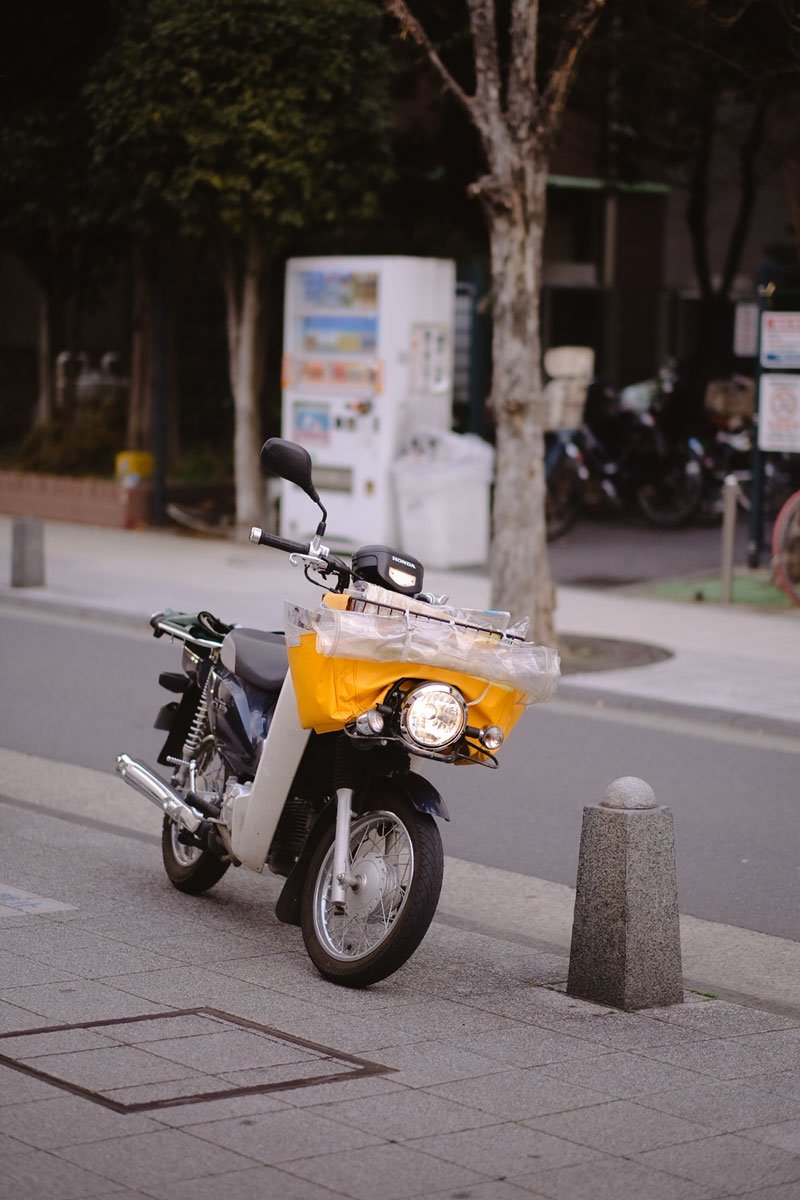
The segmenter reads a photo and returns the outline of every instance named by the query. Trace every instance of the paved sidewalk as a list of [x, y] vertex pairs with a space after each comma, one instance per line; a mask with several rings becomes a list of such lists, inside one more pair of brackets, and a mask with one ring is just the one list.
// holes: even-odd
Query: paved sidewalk
[[[760, 939], [786, 981], [780, 1001], [755, 1007], [688, 991], [683, 1005], [637, 1013], [618, 1012], [565, 996], [568, 889], [517, 876], [449, 861], [440, 913], [415, 957], [396, 976], [362, 993], [335, 988], [313, 972], [298, 930], [277, 924], [273, 910], [282, 880], [233, 869], [207, 897], [189, 898], [170, 888], [160, 864], [158, 811], [104, 773], [0, 750], [0, 818], [6, 835], [0, 845], [0, 1032], [0, 1074], [0, 1192], [5, 1200], [209, 1200], [224, 1191], [240, 1200], [324, 1200], [428, 1197], [455, 1200], [612, 1200], [798, 1200], [800, 1191], [800, 965], [798, 944], [708, 925], [704, 943], [691, 923], [683, 931], [688, 978], [714, 979], [715, 960], [704, 975], [695, 946], [739, 935]], [[568, 678], [562, 694], [615, 691], [621, 700], [711, 708], [741, 719], [800, 723], [797, 671], [800, 616], [692, 608], [618, 595], [561, 588], [559, 624], [563, 631], [652, 642], [672, 650], [672, 659], [647, 667]], [[280, 623], [283, 596], [312, 599], [317, 593], [275, 552], [164, 533], [100, 530], [52, 523], [47, 526], [47, 587], [28, 594], [0, 585], [0, 600], [104, 613], [107, 620], [136, 621], [162, 605], [216, 608], [223, 617], [266, 626]], [[469, 605], [486, 603], [488, 582], [478, 574], [429, 572], [428, 585]], [[0, 558], [6, 555], [11, 522], [0, 519]]]
[[[800, 1007], [766, 1011], [687, 992], [682, 1005], [630, 1014], [566, 997], [567, 958], [522, 936], [476, 927], [451, 916], [454, 894], [446, 889], [443, 909], [412, 961], [392, 978], [362, 993], [336, 988], [317, 977], [304, 952], [299, 930], [277, 924], [273, 911], [281, 880], [234, 869], [205, 898], [184, 897], [169, 886], [160, 865], [157, 811], [143, 803], [126, 823], [116, 798], [123, 785], [98, 772], [30, 759], [17, 777], [0, 751], [7, 796], [0, 799], [3, 827], [15, 830], [0, 852], [0, 1033], [0, 1086], [0, 1161], [3, 1200], [135, 1200], [206, 1200], [225, 1192], [242, 1200], [324, 1200], [427, 1197], [457, 1200], [509, 1200], [533, 1196], [565, 1200], [702, 1200], [746, 1195], [753, 1200], [795, 1200], [800, 1193]], [[515, 894], [520, 916], [538, 926], [535, 880]]]

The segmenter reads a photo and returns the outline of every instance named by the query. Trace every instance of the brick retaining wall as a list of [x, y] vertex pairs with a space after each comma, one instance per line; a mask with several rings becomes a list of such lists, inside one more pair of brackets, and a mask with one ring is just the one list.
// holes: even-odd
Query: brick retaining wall
[[0, 470], [0, 513], [15, 516], [31, 516], [97, 525], [130, 528], [146, 525], [150, 522], [152, 498], [152, 485], [143, 483], [131, 488], [113, 480], [86, 479]]

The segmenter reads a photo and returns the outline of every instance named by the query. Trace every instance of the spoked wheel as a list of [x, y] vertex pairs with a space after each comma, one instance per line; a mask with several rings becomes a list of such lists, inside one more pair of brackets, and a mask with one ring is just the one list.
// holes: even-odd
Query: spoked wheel
[[703, 482], [702, 465], [698, 456], [688, 449], [680, 449], [653, 461], [653, 478], [639, 488], [636, 497], [637, 503], [642, 513], [651, 524], [659, 528], [677, 528], [689, 522], [698, 513], [703, 497]]
[[[174, 886], [182, 892], [195, 895], [201, 894], [215, 885], [225, 873], [230, 865], [230, 860], [224, 861], [209, 851], [196, 846], [184, 844], [180, 839], [180, 829], [169, 817], [165, 817], [162, 828], [162, 857], [167, 875]], [[197, 790], [210, 796], [221, 796], [225, 781], [225, 769], [209, 738], [205, 756], [199, 755], [196, 783]]]
[[359, 879], [358, 885], [347, 889], [343, 906], [334, 905], [331, 900], [334, 829], [330, 830], [313, 855], [305, 881], [301, 904], [301, 922], [305, 946], [318, 971], [331, 981], [353, 987], [363, 987], [388, 977], [410, 957], [425, 935], [435, 912], [443, 878], [443, 851], [438, 829], [431, 816], [418, 812], [397, 796], [388, 797], [351, 821], [351, 874]]
[[583, 482], [577, 465], [571, 457], [563, 456], [547, 474], [546, 481], [545, 516], [547, 541], [552, 542], [563, 536], [572, 528], [579, 516], [583, 505]]
[[[791, 495], [797, 483], [784, 466], [768, 457], [764, 460], [761, 502], [762, 515], [768, 520], [777, 520], [777, 516], [784, 504]], [[752, 470], [740, 472], [738, 499], [743, 511], [750, 512], [752, 507], [753, 479]]]
[[772, 543], [772, 560], [776, 583], [787, 593], [796, 605], [800, 605], [800, 491], [787, 500], [779, 512], [773, 528]]

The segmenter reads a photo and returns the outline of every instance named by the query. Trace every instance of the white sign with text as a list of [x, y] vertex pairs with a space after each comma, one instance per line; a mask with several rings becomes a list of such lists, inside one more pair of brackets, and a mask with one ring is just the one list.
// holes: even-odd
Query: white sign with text
[[758, 443], [761, 450], [770, 451], [800, 452], [800, 374], [763, 374], [760, 381]]
[[763, 367], [775, 369], [786, 368], [800, 368], [800, 312], [776, 312], [770, 311], [762, 313], [761, 330], [760, 362]]

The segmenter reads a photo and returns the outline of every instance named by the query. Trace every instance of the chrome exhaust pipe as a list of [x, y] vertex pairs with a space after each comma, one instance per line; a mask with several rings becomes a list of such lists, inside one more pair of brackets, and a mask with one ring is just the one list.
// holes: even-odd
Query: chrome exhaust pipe
[[204, 819], [199, 812], [184, 802], [175, 790], [143, 763], [123, 753], [117, 756], [116, 770], [125, 782], [156, 805], [169, 817], [179, 825], [193, 833], [198, 829]]

